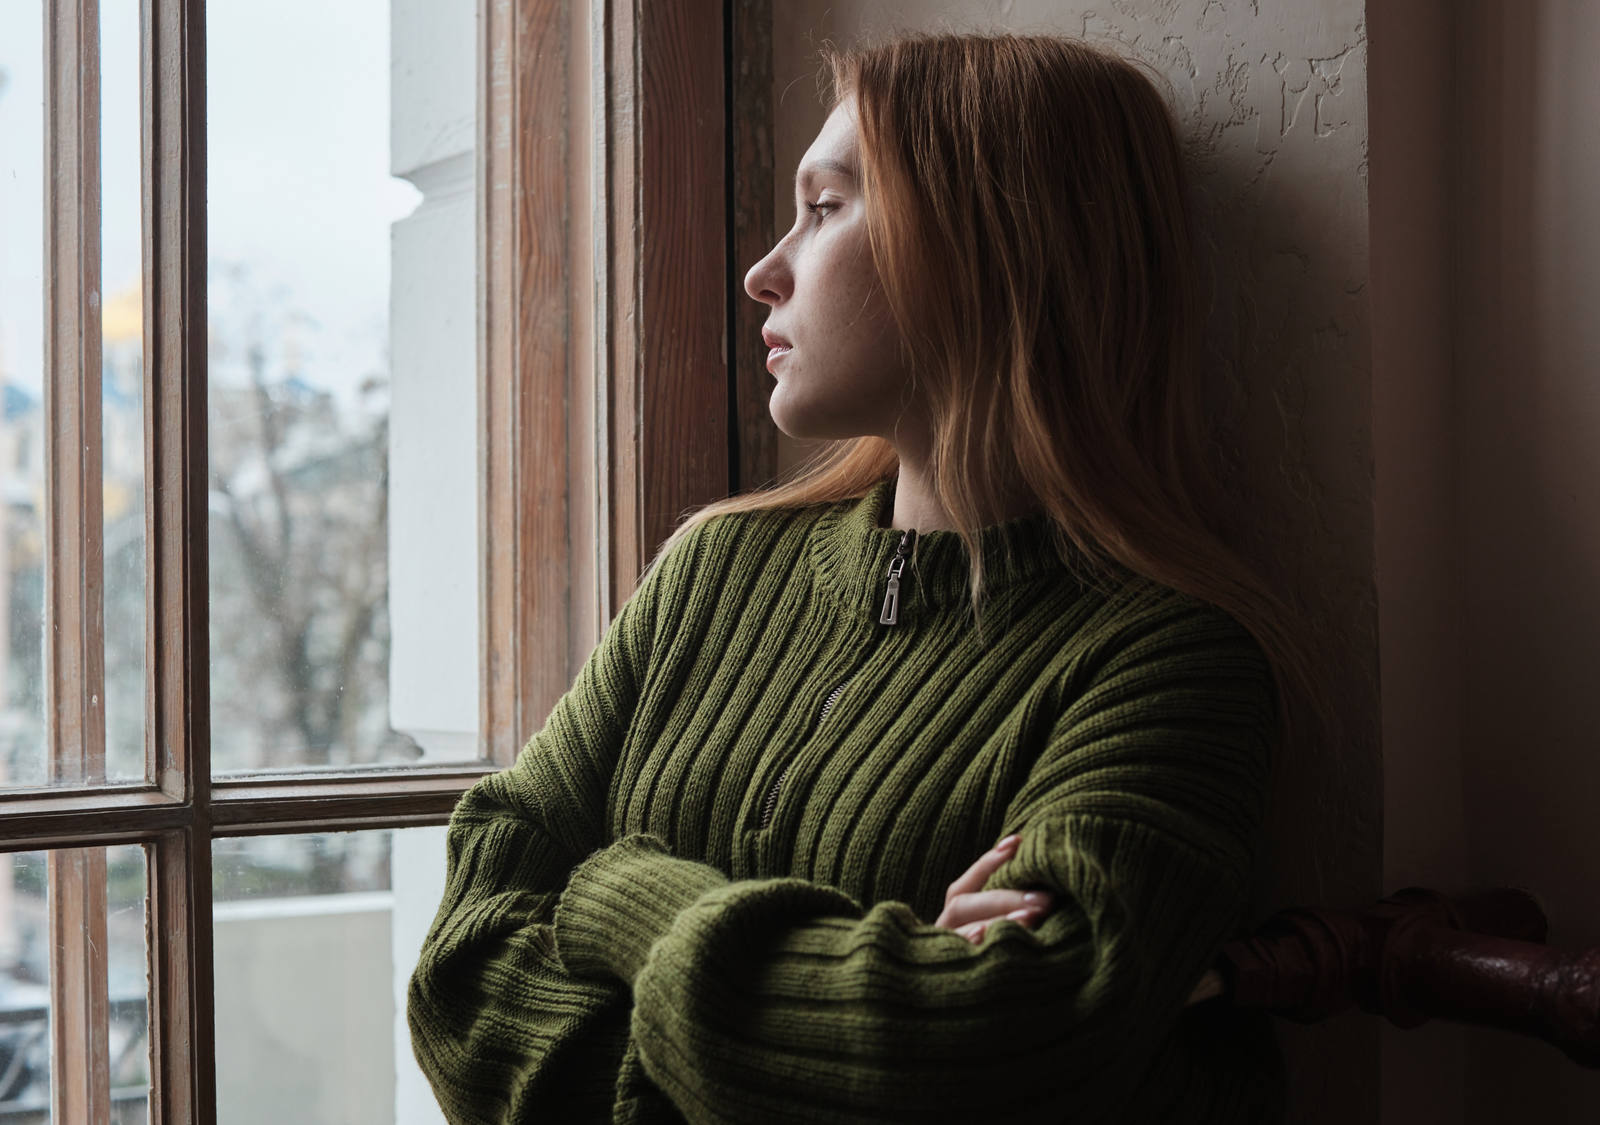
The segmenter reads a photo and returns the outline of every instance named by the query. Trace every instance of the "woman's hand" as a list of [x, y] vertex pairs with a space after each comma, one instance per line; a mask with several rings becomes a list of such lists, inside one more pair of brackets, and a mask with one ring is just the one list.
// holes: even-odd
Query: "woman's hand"
[[986, 881], [1015, 852], [1019, 837], [1012, 834], [983, 855], [948, 887], [943, 910], [934, 925], [953, 929], [975, 944], [981, 941], [989, 925], [1008, 918], [1030, 928], [1050, 909], [1054, 899], [1048, 892], [1011, 890], [981, 890]]

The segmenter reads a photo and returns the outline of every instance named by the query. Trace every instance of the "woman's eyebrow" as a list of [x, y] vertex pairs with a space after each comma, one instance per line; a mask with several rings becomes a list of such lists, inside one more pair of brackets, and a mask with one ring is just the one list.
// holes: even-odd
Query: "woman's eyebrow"
[[851, 181], [855, 180], [855, 169], [850, 165], [832, 158], [820, 158], [802, 166], [796, 171], [796, 188], [802, 187], [818, 175], [824, 173], [833, 173]]

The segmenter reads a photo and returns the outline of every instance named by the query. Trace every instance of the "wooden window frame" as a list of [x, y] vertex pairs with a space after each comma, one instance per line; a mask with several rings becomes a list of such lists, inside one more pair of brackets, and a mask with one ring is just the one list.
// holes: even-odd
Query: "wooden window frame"
[[0, 851], [50, 850], [55, 1120], [108, 1122], [105, 847], [141, 843], [147, 854], [151, 1120], [162, 1125], [216, 1119], [210, 846], [217, 837], [440, 825], [472, 782], [507, 764], [554, 704], [676, 519], [698, 504], [771, 480], [777, 463], [759, 332], [765, 311], [742, 297], [742, 273], [773, 241], [770, 0], [521, 0], [480, 0], [479, 165], [480, 527], [494, 529], [481, 553], [481, 762], [467, 765], [211, 776], [208, 671], [205, 0], [144, 0], [140, 13], [146, 522], [146, 770], [142, 783], [110, 784], [105, 777], [99, 394], [99, 319], [99, 144], [99, 85], [98, 0], [47, 6], [47, 285], [47, 678], [51, 789], [0, 792]]

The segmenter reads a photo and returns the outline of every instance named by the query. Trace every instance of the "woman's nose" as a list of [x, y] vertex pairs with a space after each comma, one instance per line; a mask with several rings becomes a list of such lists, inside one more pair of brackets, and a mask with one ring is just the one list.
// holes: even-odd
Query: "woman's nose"
[[773, 306], [784, 298], [789, 288], [788, 273], [779, 253], [779, 247], [776, 247], [749, 269], [745, 277], [745, 290], [752, 298]]

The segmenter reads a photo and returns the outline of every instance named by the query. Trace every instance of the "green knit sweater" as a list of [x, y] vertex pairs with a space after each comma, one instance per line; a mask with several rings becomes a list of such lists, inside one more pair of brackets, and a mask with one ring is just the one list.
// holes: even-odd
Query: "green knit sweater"
[[[408, 1012], [416, 1054], [450, 1121], [655, 1122], [1239, 1122], [1281, 1118], [1282, 1062], [1264, 1017], [1235, 1014], [1216, 1002], [1185, 1010], [1186, 996], [1244, 918], [1276, 726], [1269, 665], [1248, 632], [1221, 610], [1126, 574], [1092, 583], [1056, 555], [1046, 519], [1028, 516], [982, 530], [989, 599], [981, 644], [968, 605], [966, 551], [953, 531], [907, 535], [886, 527], [896, 482], [886, 479], [858, 501], [712, 519], [685, 537], [624, 604], [585, 666], [511, 769], [484, 779], [463, 797], [449, 824], [447, 889], [410, 984]], [[977, 944], [933, 923], [950, 882], [1008, 833], [1021, 843], [988, 886], [1052, 890], [1056, 906], [1033, 928], [1001, 921]], [[891, 571], [900, 571], [898, 604], [887, 614]]]

